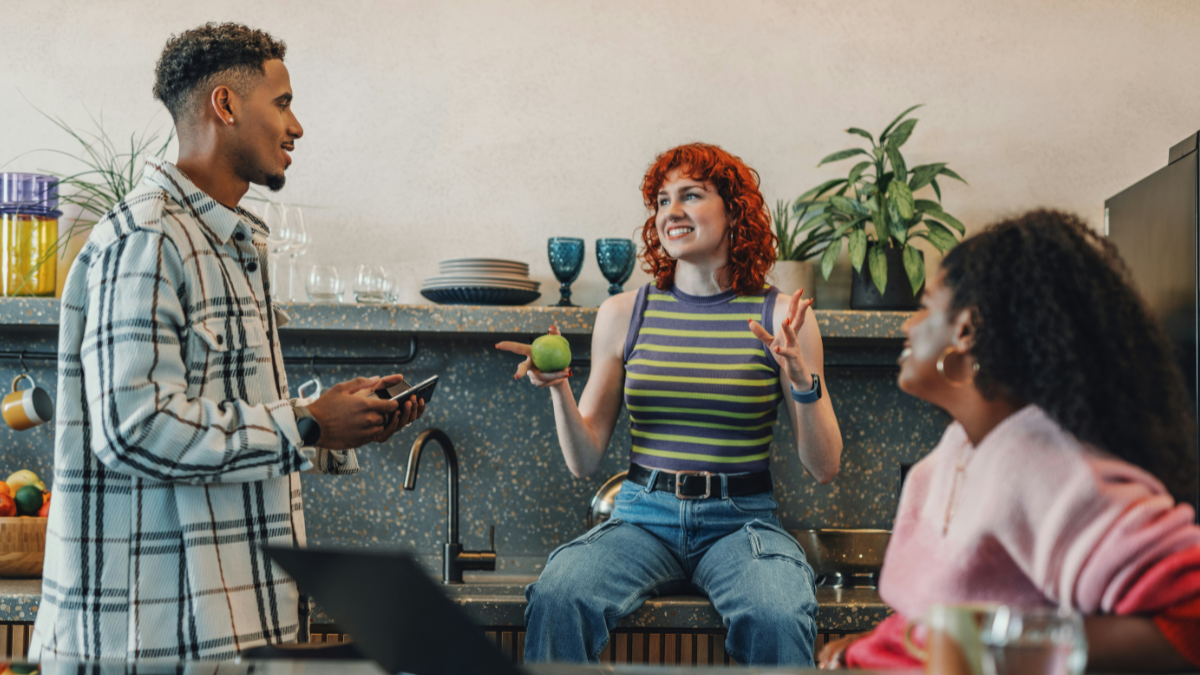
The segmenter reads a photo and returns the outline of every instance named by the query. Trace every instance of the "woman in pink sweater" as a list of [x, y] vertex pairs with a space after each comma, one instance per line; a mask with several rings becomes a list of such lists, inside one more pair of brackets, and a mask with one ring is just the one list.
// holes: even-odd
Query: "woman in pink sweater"
[[1143, 672], [1200, 667], [1200, 527], [1194, 526], [1196, 459], [1186, 393], [1164, 333], [1142, 304], [1114, 247], [1074, 216], [1051, 211], [1037, 211], [994, 225], [950, 252], [924, 294], [921, 310], [906, 322], [899, 387], [946, 410], [954, 419], [937, 447], [911, 470], [903, 490], [880, 581], [880, 595], [897, 613], [865, 636], [830, 643], [818, 657], [822, 667], [918, 667], [902, 644], [903, 627], [933, 604], [984, 601], [1016, 605], [1071, 607], [1084, 614], [1089, 643], [1089, 667]]

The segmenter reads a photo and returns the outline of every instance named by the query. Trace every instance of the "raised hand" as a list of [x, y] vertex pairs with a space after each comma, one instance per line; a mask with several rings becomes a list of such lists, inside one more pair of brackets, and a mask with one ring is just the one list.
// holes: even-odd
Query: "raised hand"
[[[539, 387], [546, 387], [564, 383], [571, 374], [570, 369], [551, 373], [545, 373], [534, 368], [532, 361], [532, 347], [528, 344], [509, 341], [503, 341], [495, 345], [497, 349], [525, 356], [525, 360], [520, 363], [514, 375], [515, 380], [528, 376], [530, 382]], [[553, 335], [562, 335], [556, 326], [550, 326], [548, 332]]]
[[802, 288], [791, 297], [786, 318], [775, 335], [771, 335], [760, 323], [754, 320], [749, 320], [749, 326], [754, 335], [767, 346], [774, 355], [781, 369], [791, 383], [795, 384], [800, 391], [808, 390], [806, 385], [811, 381], [811, 373], [805, 364], [799, 345], [798, 334], [807, 317], [807, 312], [813, 300], [801, 300]]

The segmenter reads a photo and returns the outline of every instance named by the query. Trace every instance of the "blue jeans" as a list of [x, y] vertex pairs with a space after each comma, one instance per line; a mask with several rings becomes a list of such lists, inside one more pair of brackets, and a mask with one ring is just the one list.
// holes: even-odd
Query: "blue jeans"
[[770, 493], [730, 498], [722, 479], [719, 498], [685, 500], [626, 481], [619, 492], [611, 519], [551, 553], [541, 577], [527, 588], [525, 661], [597, 662], [617, 622], [654, 596], [698, 591], [708, 596], [728, 629], [726, 651], [742, 665], [812, 666], [817, 610], [813, 573], [799, 545], [783, 528], [773, 512], [777, 505]]

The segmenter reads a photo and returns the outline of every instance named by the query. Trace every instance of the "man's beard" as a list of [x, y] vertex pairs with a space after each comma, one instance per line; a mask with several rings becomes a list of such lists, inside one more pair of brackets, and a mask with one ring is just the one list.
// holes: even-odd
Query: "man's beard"
[[286, 176], [283, 174], [277, 174], [275, 175], [267, 175], [265, 179], [264, 184], [271, 192], [278, 192], [285, 186], [286, 180]]

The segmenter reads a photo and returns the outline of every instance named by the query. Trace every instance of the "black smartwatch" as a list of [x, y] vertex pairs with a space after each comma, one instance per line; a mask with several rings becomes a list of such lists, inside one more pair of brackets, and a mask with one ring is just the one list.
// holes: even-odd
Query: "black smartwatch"
[[315, 447], [319, 441], [321, 436], [321, 428], [319, 424], [306, 407], [297, 405], [293, 409], [296, 419], [297, 428], [300, 434], [303, 447]]
[[791, 395], [794, 400], [802, 404], [809, 404], [818, 401], [821, 397], [821, 387], [819, 375], [813, 374], [812, 376], [813, 386], [811, 390], [806, 392], [799, 392], [789, 385]]

